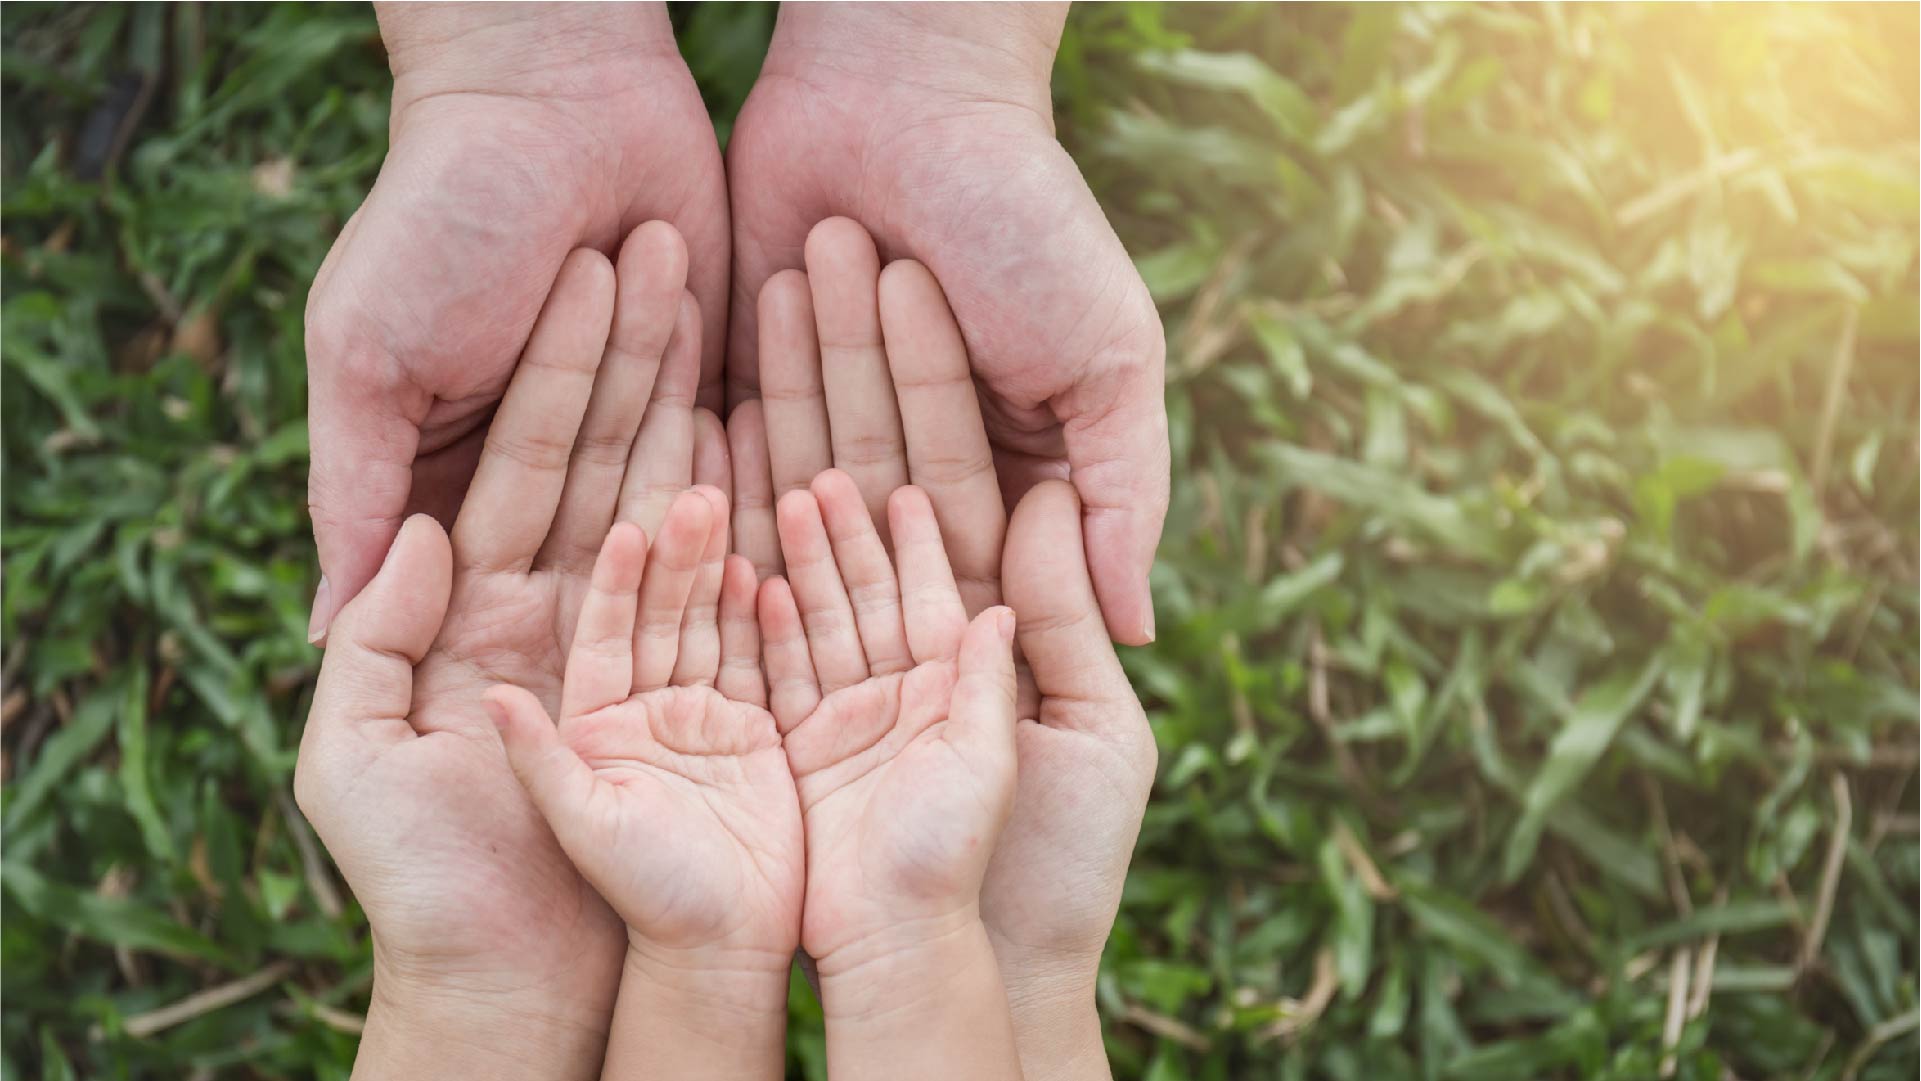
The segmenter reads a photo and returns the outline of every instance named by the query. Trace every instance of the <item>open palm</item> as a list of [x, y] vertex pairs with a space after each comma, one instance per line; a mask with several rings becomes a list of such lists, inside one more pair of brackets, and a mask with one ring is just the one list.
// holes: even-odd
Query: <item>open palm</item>
[[797, 936], [803, 864], [799, 806], [759, 671], [753, 570], [742, 557], [727, 558], [727, 500], [717, 489], [701, 487], [676, 499], [650, 552], [642, 530], [623, 522], [607, 534], [572, 645], [557, 726], [528, 689], [503, 685], [491, 698], [512, 766], [569, 856], [625, 921], [633, 947], [682, 953], [720, 948], [755, 953], [784, 966]]
[[1012, 614], [997, 607], [969, 625], [926, 497], [915, 488], [901, 488], [888, 505], [898, 578], [852, 479], [836, 470], [780, 500], [778, 527], [790, 580], [772, 579], [762, 588], [760, 615], [775, 717], [780, 722], [802, 809], [808, 872], [801, 943], [826, 972], [892, 928], [977, 910], [981, 876], [1012, 795], [1014, 784]]

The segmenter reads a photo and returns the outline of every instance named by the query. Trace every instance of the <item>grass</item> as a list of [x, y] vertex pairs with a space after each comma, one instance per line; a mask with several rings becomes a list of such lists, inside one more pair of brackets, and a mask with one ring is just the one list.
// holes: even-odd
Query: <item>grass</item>
[[[1917, 291], [1916, 7], [1125, 5], [1077, 9], [1055, 75], [1061, 129], [1160, 300], [1168, 328], [1176, 499], [1155, 577], [1162, 641], [1126, 658], [1154, 721], [1164, 761], [1099, 989], [1116, 1074], [1124, 1078], [1909, 1079], [1917, 1073]], [[4, 309], [0, 314], [4, 537], [4, 863], [0, 865], [0, 1076], [13, 1077], [345, 1077], [369, 978], [366, 928], [292, 807], [286, 788], [316, 658], [303, 639], [315, 569], [305, 516], [301, 311], [310, 274], [376, 172], [385, 143], [385, 73], [370, 13], [336, 6], [9, 6], [4, 11]], [[772, 11], [752, 6], [676, 7], [681, 39], [723, 130], [751, 81]], [[164, 1027], [152, 1012], [264, 972], [233, 1001]], [[795, 1074], [812, 1076], [817, 1018], [796, 1001]]]

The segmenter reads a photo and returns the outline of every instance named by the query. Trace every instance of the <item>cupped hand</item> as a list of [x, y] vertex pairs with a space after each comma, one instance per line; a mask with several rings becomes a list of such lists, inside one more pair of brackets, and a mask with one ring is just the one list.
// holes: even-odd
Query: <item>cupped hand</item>
[[395, 76], [389, 153], [371, 193], [337, 238], [308, 298], [307, 339], [312, 459], [309, 498], [323, 574], [310, 632], [316, 637], [376, 571], [405, 513], [421, 509], [451, 523], [474, 471], [487, 418], [500, 400], [547, 295], [570, 250], [585, 246], [609, 252], [634, 225], [653, 218], [669, 222], [687, 239], [682, 270], [705, 319], [709, 406], [716, 406], [726, 304], [728, 221], [721, 160], [707, 112], [675, 46], [662, 6], [389, 5], [379, 13]]
[[992, 608], [970, 623], [962, 608], [931, 508], [919, 490], [903, 487], [889, 502], [895, 556], [890, 560], [850, 478], [832, 470], [779, 502], [779, 530], [790, 579], [771, 578], [761, 589], [760, 618], [772, 710], [782, 732], [802, 811], [808, 861], [800, 940], [825, 979], [900, 949], [932, 928], [978, 922], [980, 883], [1012, 798], [1015, 779], [1012, 613]]
[[625, 920], [631, 950], [672, 959], [677, 968], [725, 964], [730, 971], [756, 965], [783, 983], [798, 936], [805, 857], [795, 787], [766, 698], [760, 667], [754, 573], [744, 558], [727, 555], [727, 499], [716, 489], [702, 486], [677, 497], [650, 550], [642, 530], [623, 522], [607, 533], [572, 647], [556, 726], [532, 692], [509, 684], [495, 689], [489, 703], [515, 771], [574, 863]]
[[602, 255], [579, 250], [564, 263], [486, 438], [472, 488], [449, 537], [431, 518], [418, 515], [394, 543], [376, 588], [344, 609], [327, 651], [299, 758], [295, 794], [348, 881], [374, 929], [377, 991], [428, 985], [529, 1010], [529, 999], [557, 1004], [601, 1039], [622, 961], [621, 924], [574, 868], [514, 778], [482, 701], [490, 686], [510, 680], [557, 706], [567, 651], [598, 545], [616, 518], [645, 525], [661, 489], [693, 482], [697, 443], [719, 444], [718, 423], [696, 421], [692, 402], [700, 340], [696, 308], [681, 286], [679, 240], [670, 227], [651, 223], [636, 230], [623, 248], [618, 276]]
[[1168, 449], [1162, 389], [1164, 344], [1160, 322], [1144, 285], [1070, 157], [1054, 138], [1046, 80], [1060, 18], [1019, 4], [951, 19], [968, 25], [949, 34], [925, 28], [951, 15], [884, 5], [785, 11], [766, 63], [734, 130], [728, 150], [734, 237], [734, 291], [727, 374], [733, 400], [761, 393], [766, 310], [762, 289], [777, 272], [815, 262], [805, 239], [818, 221], [841, 214], [867, 227], [888, 259], [917, 258], [940, 281], [966, 340], [1009, 505], [1040, 478], [1068, 476], [1081, 495], [1088, 556], [1108, 627], [1115, 639], [1139, 645], [1153, 636], [1147, 575], [1167, 505]]

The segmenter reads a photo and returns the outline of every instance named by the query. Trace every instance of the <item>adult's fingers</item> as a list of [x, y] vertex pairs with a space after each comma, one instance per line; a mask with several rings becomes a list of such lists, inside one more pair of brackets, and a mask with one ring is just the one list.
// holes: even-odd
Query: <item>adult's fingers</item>
[[462, 566], [488, 570], [521, 571], [529, 567], [547, 535], [560, 500], [574, 443], [589, 401], [610, 328], [615, 286], [613, 267], [598, 252], [582, 249], [568, 255], [489, 430], [474, 480], [452, 533], [455, 557]]
[[815, 475], [834, 465], [812, 300], [806, 274], [791, 269], [774, 275], [761, 288], [758, 303], [758, 371], [775, 498], [807, 485]]
[[615, 517], [638, 524], [652, 536], [657, 533], [670, 505], [692, 482], [695, 430], [694, 411], [700, 372], [701, 329], [699, 313], [690, 295], [682, 294], [675, 325], [628, 461]]
[[1075, 489], [1062, 481], [1047, 481], [1031, 489], [1013, 513], [1003, 565], [1003, 589], [1018, 618], [1018, 641], [1042, 699], [1041, 722], [1092, 732], [1102, 738], [1144, 753], [1151, 759], [1153, 744], [1140, 708], [1109, 639], [1088, 573], [1081, 533], [1082, 516]]
[[607, 533], [591, 575], [589, 590], [583, 602], [566, 664], [561, 709], [562, 722], [627, 700], [633, 685], [633, 635], [637, 612], [638, 592], [645, 563], [647, 543], [644, 533], [631, 523], [616, 523]]
[[1128, 356], [1097, 362], [1083, 382], [1054, 401], [1054, 409], [1062, 420], [1071, 480], [1081, 499], [1089, 570], [1109, 631], [1115, 640], [1140, 646], [1154, 638], [1154, 618], [1148, 578], [1169, 501], [1169, 447], [1163, 385], [1164, 348], [1155, 319], [1152, 339], [1127, 347]]
[[887, 266], [879, 280], [879, 311], [912, 483], [925, 491], [933, 506], [960, 591], [970, 617], [1001, 601], [1000, 562], [1006, 527], [1006, 513], [965, 345], [939, 285], [922, 263], [902, 259]]
[[[414, 733], [408, 720], [411, 709], [414, 667], [425, 655], [442, 626], [451, 591], [451, 551], [445, 533], [431, 517], [419, 514], [405, 521], [373, 581], [341, 610], [330, 634], [303, 740], [307, 747], [328, 747], [313, 760], [345, 755], [358, 762], [380, 747], [401, 741]], [[303, 767], [310, 758], [303, 748]]]
[[752, 563], [759, 578], [766, 579], [782, 572], [778, 535], [775, 527], [772, 481], [762, 402], [755, 398], [737, 405], [726, 422], [729, 452], [733, 474], [733, 514], [735, 549]]
[[819, 344], [820, 376], [827, 404], [834, 465], [851, 476], [885, 542], [885, 507], [888, 494], [908, 481], [906, 451], [883, 339], [877, 296], [880, 263], [873, 240], [862, 226], [848, 218], [831, 218], [817, 224], [807, 238], [805, 253]]
[[652, 221], [635, 228], [622, 246], [616, 266], [616, 296], [611, 329], [590, 400], [575, 443], [561, 502], [537, 563], [581, 571], [591, 565], [615, 515], [629, 456], [674, 326], [687, 278], [687, 251], [678, 232], [665, 222]]

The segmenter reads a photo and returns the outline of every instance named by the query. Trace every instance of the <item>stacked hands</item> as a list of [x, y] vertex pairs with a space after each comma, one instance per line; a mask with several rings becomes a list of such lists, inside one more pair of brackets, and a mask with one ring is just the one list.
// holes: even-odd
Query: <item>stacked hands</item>
[[295, 778], [298, 798], [363, 906], [373, 931], [376, 974], [356, 1076], [406, 1078], [779, 1077], [791, 963], [797, 948], [815, 961], [834, 1077], [1106, 1077], [1093, 983], [1155, 767], [1154, 743], [1112, 648], [1082, 532], [1092, 527], [1075, 489], [990, 437], [967, 344], [936, 275], [916, 261], [882, 262], [866, 229], [833, 217], [806, 232], [800, 269], [775, 272], [757, 293], [752, 329], [759, 394], [722, 421], [701, 402], [704, 343], [717, 330], [690, 289], [689, 252], [676, 228], [655, 220], [631, 231], [612, 262], [589, 247], [565, 255], [472, 457], [472, 478], [448, 533], [426, 513], [406, 519], [369, 583], [335, 615]]

